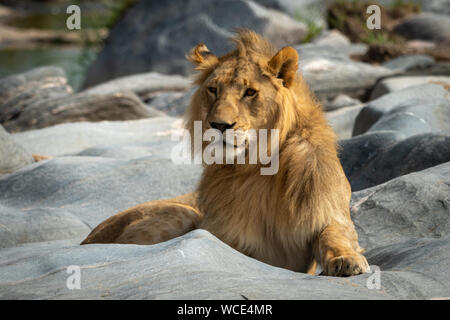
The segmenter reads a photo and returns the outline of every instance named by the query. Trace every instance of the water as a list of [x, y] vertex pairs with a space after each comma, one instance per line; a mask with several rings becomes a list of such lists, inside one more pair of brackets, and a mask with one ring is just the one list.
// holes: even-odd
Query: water
[[52, 47], [46, 47], [25, 49], [23, 48], [18, 49], [14, 48], [10, 48], [0, 49], [0, 78], [10, 75], [27, 71], [39, 66], [52, 65], [58, 66], [65, 70], [69, 84], [73, 87], [74, 91], [78, 91], [83, 82], [87, 68], [96, 56], [98, 49], [87, 47], [78, 47], [54, 46]]
[[[19, 7], [25, 9], [26, 15], [16, 17], [8, 22], [8, 26], [27, 29], [66, 30], [66, 20], [69, 15], [65, 13], [67, 6], [75, 3], [81, 7], [81, 26], [82, 30], [90, 29], [109, 28], [123, 12], [124, 8], [134, 0], [86, 0], [82, 1], [76, 0], [63, 0], [56, 2], [50, 2], [22, 1]], [[59, 66], [65, 70], [70, 85], [77, 91], [81, 87], [88, 66], [94, 60], [99, 49], [87, 43], [79, 46], [45, 45], [30, 48], [18, 47], [0, 47], [0, 78], [14, 74], [24, 72], [37, 67], [47, 65]], [[15, 1], [4, 1], [14, 5]]]

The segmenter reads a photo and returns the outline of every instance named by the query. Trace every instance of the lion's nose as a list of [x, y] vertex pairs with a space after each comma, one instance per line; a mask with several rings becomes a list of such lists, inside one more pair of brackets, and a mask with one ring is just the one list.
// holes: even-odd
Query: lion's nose
[[236, 122], [230, 124], [230, 123], [212, 122], [210, 122], [211, 127], [215, 129], [219, 130], [223, 133], [225, 130], [233, 128], [235, 126]]

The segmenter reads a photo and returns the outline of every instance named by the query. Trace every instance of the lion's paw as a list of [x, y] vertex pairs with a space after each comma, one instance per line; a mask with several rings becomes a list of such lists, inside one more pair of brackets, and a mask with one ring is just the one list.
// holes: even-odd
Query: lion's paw
[[353, 254], [355, 255], [346, 255], [335, 257], [329, 260], [325, 268], [325, 274], [329, 276], [350, 276], [370, 272], [370, 268], [368, 263], [365, 257], [358, 253]]

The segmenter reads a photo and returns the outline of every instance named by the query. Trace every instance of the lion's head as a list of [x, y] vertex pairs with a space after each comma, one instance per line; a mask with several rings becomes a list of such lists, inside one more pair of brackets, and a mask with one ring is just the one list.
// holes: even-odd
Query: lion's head
[[198, 88], [187, 111], [187, 127], [193, 136], [194, 130], [193, 121], [202, 121], [202, 131], [213, 128], [223, 133], [223, 145], [229, 144], [236, 145], [234, 136], [230, 142], [224, 130], [232, 129], [247, 138], [246, 134], [249, 129], [257, 130], [262, 129], [279, 129], [279, 139], [283, 140], [286, 135], [299, 120], [299, 114], [297, 108], [299, 101], [299, 85], [304, 85], [302, 79], [297, 75], [298, 63], [298, 53], [293, 47], [285, 47], [276, 52], [267, 40], [251, 31], [241, 30], [233, 40], [236, 45], [235, 50], [221, 57], [214, 56], [204, 44], [197, 45], [187, 57], [195, 66], [199, 73], [196, 82]]

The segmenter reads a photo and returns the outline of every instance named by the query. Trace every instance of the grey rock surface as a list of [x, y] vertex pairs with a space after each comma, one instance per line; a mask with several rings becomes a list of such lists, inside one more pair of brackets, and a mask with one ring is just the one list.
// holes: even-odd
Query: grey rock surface
[[418, 70], [425, 69], [433, 65], [435, 61], [431, 56], [425, 55], [404, 55], [406, 56], [401, 56], [390, 60], [382, 64], [382, 66], [392, 70], [398, 71], [405, 72], [413, 70]]
[[450, 93], [440, 85], [436, 84], [426, 84], [424, 85], [414, 86], [385, 95], [368, 103], [357, 116], [353, 130], [353, 136], [367, 132], [371, 132], [387, 130], [395, 130], [400, 132], [406, 136], [429, 132], [450, 132]]
[[338, 59], [319, 56], [304, 59], [300, 59], [299, 69], [311, 88], [321, 101], [326, 101], [334, 99], [338, 94], [345, 94], [351, 97], [359, 99], [363, 98], [378, 80], [393, 75], [393, 71], [383, 67], [375, 66], [368, 64], [354, 61], [347, 58]]
[[377, 131], [379, 132], [369, 133], [349, 139], [340, 141], [341, 148], [340, 157], [345, 173], [351, 184], [353, 191], [365, 189], [382, 183], [397, 177], [413, 172], [419, 171], [428, 168], [450, 161], [450, 135], [430, 133], [415, 135], [405, 139], [403, 135], [393, 131]]
[[148, 71], [154, 71], [169, 74], [192, 74], [192, 67], [184, 57], [197, 43], [205, 43], [211, 51], [217, 55], [223, 55], [231, 49], [229, 38], [236, 27], [249, 28], [268, 37], [277, 46], [300, 43], [306, 34], [306, 25], [278, 11], [266, 8], [252, 1], [236, 0], [223, 1], [217, 0], [177, 0], [175, 1], [140, 1], [126, 13], [124, 17], [114, 26], [106, 42], [105, 46], [89, 69], [84, 87], [88, 87], [113, 78]]
[[15, 140], [0, 124], [0, 176], [6, 174], [11, 173], [34, 162], [34, 160], [30, 152], [25, 149], [25, 148], [15, 141]]
[[[160, 244], [149, 246], [110, 244], [102, 244], [79, 246], [75, 240], [41, 242], [0, 249], [0, 298], [5, 299], [225, 299], [287, 299], [426, 299], [448, 297], [449, 291], [448, 284], [450, 280], [446, 269], [450, 261], [449, 216], [449, 204], [450, 163], [398, 178], [377, 187], [354, 193], [352, 204], [352, 215], [359, 232], [362, 244], [367, 250], [366, 255], [373, 272], [378, 272], [380, 289], [370, 287], [372, 273], [346, 278], [306, 275], [270, 266], [245, 256], [226, 245], [204, 230], [196, 230], [185, 235]], [[66, 284], [69, 276], [67, 266], [80, 266], [81, 290], [69, 290]]]
[[354, 125], [355, 120], [360, 111], [364, 107], [363, 103], [362, 104], [344, 107], [337, 110], [326, 112], [326, 117], [331, 126], [338, 136], [339, 139], [347, 139], [352, 137], [352, 129]]
[[[61, 124], [38, 130], [31, 130], [24, 132], [13, 134], [14, 139], [32, 153], [40, 154], [55, 157], [55, 156], [72, 155], [95, 148], [113, 148], [140, 146], [147, 144], [151, 145], [152, 143], [165, 142], [171, 145], [171, 135], [181, 128], [182, 120], [169, 117], [155, 117], [155, 118], [127, 121], [120, 121], [84, 122]], [[161, 152], [160, 155], [167, 155]]]
[[185, 77], [178, 75], [169, 75], [152, 72], [149, 73], [137, 74], [118, 78], [105, 82], [83, 91], [83, 93], [88, 94], [97, 95], [112, 94], [125, 91], [131, 91], [137, 95], [144, 101], [150, 95], [156, 92], [182, 92], [190, 88], [191, 84], [191, 80]]
[[396, 77], [384, 79], [377, 83], [371, 92], [370, 99], [373, 100], [386, 94], [404, 89], [410, 87], [416, 86], [424, 84], [437, 84], [442, 85], [445, 89], [450, 87], [450, 76], [399, 76], [401, 77]]
[[[40, 208], [45, 210], [60, 209], [76, 217], [92, 228], [108, 217], [127, 208], [143, 202], [177, 196], [194, 190], [202, 169], [192, 165], [176, 165], [166, 158], [151, 155], [146, 157], [126, 160], [102, 157], [83, 156], [61, 157], [43, 161], [0, 179], [0, 204], [9, 209], [10, 214], [30, 208]], [[30, 234], [28, 238], [33, 238]]]

